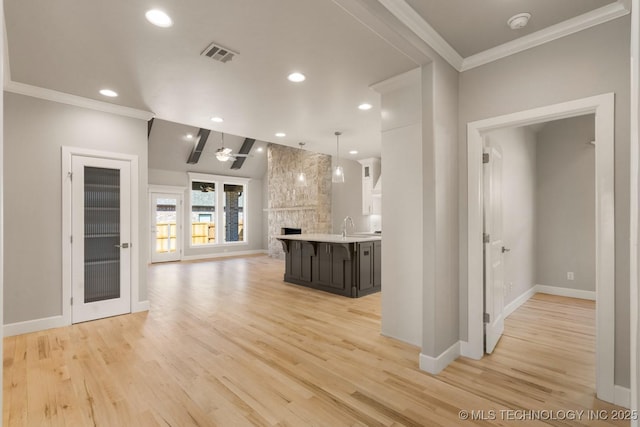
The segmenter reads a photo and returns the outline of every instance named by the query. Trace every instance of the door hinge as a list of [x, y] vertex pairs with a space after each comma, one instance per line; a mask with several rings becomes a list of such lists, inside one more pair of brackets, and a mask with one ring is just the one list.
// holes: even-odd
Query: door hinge
[[73, 305], [73, 297], [71, 297], [70, 302], [71, 305]]
[[483, 322], [486, 323], [490, 323], [490, 314], [488, 313], [484, 313], [483, 316]]
[[73, 177], [73, 172], [68, 172], [68, 176], [71, 181]]
[[490, 235], [486, 233], [483, 233], [483, 243], [490, 243]]
[[489, 163], [490, 156], [489, 153], [483, 153], [482, 158], [482, 162], [485, 163]]
[[72, 245], [73, 241], [73, 237], [71, 234], [70, 238], [70, 242]]

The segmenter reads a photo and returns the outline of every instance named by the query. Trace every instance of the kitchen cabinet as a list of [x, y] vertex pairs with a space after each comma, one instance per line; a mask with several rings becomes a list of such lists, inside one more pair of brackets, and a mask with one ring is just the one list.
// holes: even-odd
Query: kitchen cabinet
[[358, 262], [358, 290], [361, 296], [379, 290], [381, 286], [381, 241], [358, 243], [358, 254], [357, 258]]
[[314, 254], [314, 248], [312, 244], [302, 241], [290, 241], [285, 262], [286, 274], [292, 279], [310, 282], [312, 279], [312, 258]]
[[318, 234], [307, 234], [305, 235], [281, 235], [276, 237], [282, 244], [286, 255], [284, 281], [345, 296], [354, 298], [381, 291], [381, 237], [376, 236], [362, 237], [343, 237], [338, 235]]
[[316, 260], [318, 265], [314, 270], [317, 274], [315, 280], [317, 284], [331, 288], [336, 291], [345, 295], [351, 295], [352, 279], [351, 271], [352, 267], [352, 257], [350, 251], [353, 249], [348, 245], [329, 243], [319, 243]]

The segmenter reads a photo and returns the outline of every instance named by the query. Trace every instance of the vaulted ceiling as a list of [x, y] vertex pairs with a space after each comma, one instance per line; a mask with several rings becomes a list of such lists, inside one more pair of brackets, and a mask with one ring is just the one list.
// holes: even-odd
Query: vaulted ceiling
[[[200, 128], [294, 146], [303, 140], [309, 150], [335, 154], [335, 130], [341, 130], [342, 156], [349, 157], [348, 150], [358, 150], [357, 159], [380, 154], [380, 98], [369, 86], [420, 65], [421, 59], [392, 40], [398, 37], [397, 25], [404, 25], [432, 46], [460, 71], [470, 66], [463, 61], [504, 44], [577, 19], [581, 16], [602, 15], [599, 10], [609, 10], [609, 20], [626, 12], [627, 0], [515, 0], [508, 2], [501, 0], [194, 0], [171, 1], [86, 0], [26, 1], [4, 1], [10, 83], [30, 85], [151, 112], [158, 118]], [[239, 54], [225, 64], [199, 55], [213, 41]], [[164, 9], [175, 22], [171, 28], [157, 28], [145, 20], [145, 12], [152, 7]], [[515, 32], [506, 27], [506, 18], [517, 12], [533, 13], [529, 28]], [[302, 71], [308, 79], [302, 83], [290, 83], [286, 77], [291, 71]], [[118, 98], [106, 99], [97, 92], [106, 86], [120, 93]], [[366, 101], [374, 108], [364, 112], [356, 107]], [[224, 123], [211, 122], [212, 116], [223, 117]], [[589, 21], [592, 26], [605, 19], [599, 18]], [[274, 137], [277, 132], [286, 133], [286, 137]]]

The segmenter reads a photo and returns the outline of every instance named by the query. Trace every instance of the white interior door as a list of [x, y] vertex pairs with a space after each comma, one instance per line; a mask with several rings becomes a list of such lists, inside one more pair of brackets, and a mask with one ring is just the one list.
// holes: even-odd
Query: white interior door
[[485, 324], [485, 353], [491, 353], [494, 349], [504, 330], [504, 269], [503, 254], [505, 250], [503, 238], [502, 179], [502, 155], [499, 147], [490, 147], [485, 150], [485, 155], [489, 155], [489, 162], [484, 164], [484, 231], [485, 235], [484, 256], [484, 302]]
[[131, 245], [131, 171], [130, 162], [126, 161], [73, 155], [71, 160], [72, 168], [72, 322], [75, 323], [127, 313], [131, 312]]
[[151, 222], [152, 226], [151, 233], [152, 263], [160, 262], [177, 261], [181, 260], [182, 225], [182, 195], [178, 194], [164, 193], [151, 193], [151, 199], [152, 207], [151, 211], [152, 217]]

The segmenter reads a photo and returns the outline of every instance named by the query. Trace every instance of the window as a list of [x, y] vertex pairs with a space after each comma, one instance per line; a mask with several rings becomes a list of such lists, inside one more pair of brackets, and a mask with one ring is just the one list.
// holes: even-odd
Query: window
[[242, 243], [246, 243], [247, 239], [246, 233], [247, 221], [246, 211], [247, 197], [246, 191], [249, 179], [192, 173], [190, 173], [191, 205], [191, 246]]

